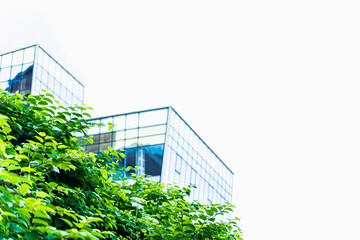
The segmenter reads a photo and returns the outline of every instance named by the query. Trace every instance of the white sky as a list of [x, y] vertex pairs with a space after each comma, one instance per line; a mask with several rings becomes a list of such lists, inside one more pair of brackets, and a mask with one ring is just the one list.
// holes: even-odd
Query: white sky
[[344, 0], [261, 1], [257, 0], [217, 1], [95, 1], [13, 1], [0, 0], [0, 53], [38, 43], [85, 85], [86, 104], [95, 108], [94, 117], [171, 105], [209, 145], [235, 173], [233, 200], [237, 206], [236, 215], [241, 218], [240, 225], [247, 240], [274, 239], [278, 240], [309, 239], [360, 239], [360, 176], [359, 172], [360, 120], [359, 108], [360, 98], [360, 2]]

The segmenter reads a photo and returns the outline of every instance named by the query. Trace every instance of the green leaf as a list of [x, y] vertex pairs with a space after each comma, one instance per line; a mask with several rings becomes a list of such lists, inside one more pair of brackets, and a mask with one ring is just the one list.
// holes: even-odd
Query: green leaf
[[90, 217], [92, 218], [88, 218], [84, 221], [87, 223], [96, 222], [102, 222], [104, 221], [100, 218], [94, 217]]
[[41, 191], [40, 192], [36, 192], [36, 197], [48, 197], [50, 196], [46, 193]]
[[8, 212], [4, 212], [0, 215], [5, 216], [17, 217], [12, 213]]
[[21, 167], [21, 172], [35, 172], [36, 170], [32, 168], [28, 167], [23, 167], [22, 169]]
[[0, 141], [0, 150], [1, 152], [5, 152], [5, 144], [3, 140], [1, 138]]
[[25, 235], [25, 239], [28, 240], [38, 240], [39, 238], [39, 236], [37, 232], [26, 232]]
[[33, 224], [37, 224], [46, 226], [50, 225], [45, 221], [43, 220], [38, 218], [34, 218], [32, 221]]

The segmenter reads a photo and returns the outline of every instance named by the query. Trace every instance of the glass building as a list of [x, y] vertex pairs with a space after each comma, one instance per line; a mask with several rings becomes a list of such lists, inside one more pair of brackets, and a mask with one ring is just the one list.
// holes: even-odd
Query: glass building
[[84, 86], [46, 52], [38, 45], [35, 45], [0, 55], [0, 88], [13, 93], [18, 92], [22, 95], [36, 95], [41, 93], [41, 89], [45, 89], [49, 93], [53, 94], [56, 99], [59, 100], [60, 104], [67, 106], [73, 106], [75, 103], [80, 105], [83, 101], [84, 93]]
[[[233, 173], [178, 114], [172, 107], [166, 107], [157, 109], [115, 115], [90, 120], [99, 123], [111, 123], [116, 126], [110, 131], [107, 126], [101, 127], [94, 127], [88, 131], [88, 135], [92, 136], [93, 144], [83, 146], [85, 151], [99, 153], [110, 148], [125, 150], [124, 167], [131, 166], [138, 166], [135, 173], [149, 175], [154, 179], [162, 183], [175, 183], [182, 187], [195, 184], [197, 188], [192, 190], [190, 201], [195, 199], [205, 203], [218, 203], [231, 202], [233, 184]], [[37, 44], [21, 49], [0, 55], [0, 88], [10, 92], [18, 92], [23, 95], [34, 95], [41, 94], [41, 88], [54, 95], [63, 106], [71, 106], [82, 103], [84, 95], [84, 86]]]
[[[93, 140], [93, 144], [83, 145], [85, 151], [99, 153], [108, 149], [109, 146], [116, 150], [121, 149], [125, 149], [125, 154], [124, 167], [131, 166], [138, 166], [137, 174], [142, 174], [149, 175], [156, 180], [163, 183], [177, 183], [181, 188], [190, 185], [195, 185], [198, 187], [192, 190], [192, 194], [189, 200], [198, 200], [204, 203], [220, 203], [231, 202], [233, 177], [233, 173], [222, 161], [204, 142], [195, 132], [179, 115], [173, 108], [169, 107], [104, 117], [90, 120], [93, 122], [106, 124], [102, 127], [94, 127], [88, 131], [88, 135], [92, 136]], [[116, 125], [112, 130], [109, 130], [107, 123]]]

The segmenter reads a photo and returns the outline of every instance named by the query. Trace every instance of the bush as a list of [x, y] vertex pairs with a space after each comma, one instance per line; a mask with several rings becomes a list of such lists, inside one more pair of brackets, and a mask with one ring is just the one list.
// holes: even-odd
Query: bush
[[241, 232], [237, 225], [237, 220], [221, 221], [216, 218], [232, 211], [234, 207], [229, 204], [221, 205], [217, 204], [203, 205], [196, 201], [192, 202], [185, 201], [190, 193], [190, 189], [170, 185], [166, 186], [135, 175], [119, 182], [113, 180], [120, 177], [122, 169], [118, 163], [124, 159], [124, 154], [110, 148], [102, 154], [85, 153], [79, 145], [80, 141], [93, 141], [78, 135], [84, 135], [91, 124], [86, 121], [90, 116], [87, 112], [90, 108], [84, 106], [62, 107], [48, 92], [38, 96], [29, 95], [25, 98], [18, 94], [11, 94], [0, 90], [0, 239], [7, 239], [241, 239]]

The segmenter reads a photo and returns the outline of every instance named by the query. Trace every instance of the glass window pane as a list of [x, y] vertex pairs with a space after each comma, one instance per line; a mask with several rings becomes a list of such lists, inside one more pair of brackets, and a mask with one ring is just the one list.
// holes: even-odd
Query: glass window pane
[[150, 145], [163, 144], [165, 141], [165, 136], [163, 133], [162, 135], [158, 135], [147, 137], [145, 137], [139, 138], [139, 145], [142, 146]]
[[49, 74], [52, 74], [50, 75], [55, 76], [55, 65], [56, 65], [55, 61], [51, 58], [49, 58], [49, 69], [48, 67]]
[[10, 79], [10, 67], [6, 67], [8, 68], [2, 68], [0, 71], [0, 82], [2, 82], [6, 81]]
[[[99, 134], [99, 128], [96, 124], [95, 126], [91, 127], [87, 132], [88, 135]], [[98, 119], [97, 121], [89, 121], [89, 123], [99, 123]]]
[[62, 78], [61, 79], [62, 68], [57, 64], [56, 63], [55, 70], [55, 78], [60, 82]]
[[65, 86], [66, 86], [65, 80], [67, 75], [66, 71], [62, 68], [60, 67], [59, 66], [58, 70], [60, 73], [59, 72], [60, 76], [61, 76], [59, 81]]
[[145, 136], [149, 136], [153, 135], [164, 134], [166, 129], [166, 125], [159, 125], [161, 126], [157, 126], [141, 128], [139, 130], [139, 135], [140, 137]]
[[33, 62], [34, 60], [34, 53], [35, 47], [31, 47], [24, 50], [24, 55], [23, 62], [26, 63]]
[[108, 118], [101, 119], [101, 123], [102, 123], [105, 125], [100, 127], [100, 132], [102, 133], [109, 132], [109, 128], [108, 123], [112, 123], [112, 119], [113, 121], [112, 117], [108, 117]]
[[145, 173], [146, 175], [157, 176], [161, 174], [161, 170], [163, 157], [163, 149], [164, 145], [158, 145], [156, 146], [146, 147], [139, 149], [144, 151], [145, 161]]
[[134, 114], [132, 114], [126, 115], [126, 128], [128, 129], [133, 128], [137, 128], [138, 126], [138, 115], [140, 114], [136, 113]]
[[138, 146], [137, 142], [137, 138], [133, 139], [126, 139], [125, 142], [125, 148], [133, 148]]
[[158, 110], [143, 112], [140, 115], [140, 127], [155, 125], [162, 124], [166, 123], [167, 119], [167, 109], [161, 109], [163, 110]]
[[91, 136], [93, 140], [93, 144], [101, 142], [100, 141], [100, 134], [96, 134], [96, 135]]
[[95, 152], [95, 153], [99, 152], [99, 144], [92, 144], [87, 146], [87, 151], [90, 152]]
[[16, 65], [18, 66], [12, 66], [11, 71], [11, 79], [16, 79], [14, 78], [20, 79], [21, 77], [22, 66], [20, 65]]
[[2, 56], [1, 68], [7, 67], [11, 66], [12, 54], [10, 53]]
[[[135, 167], [136, 163], [137, 155], [136, 157], [137, 153], [136, 155], [136, 149], [128, 149], [126, 150], [125, 151], [125, 161], [126, 167], [131, 166], [131, 167]], [[128, 172], [128, 174], [129, 176], [129, 173], [133, 173], [136, 171], [132, 170]]]
[[179, 133], [182, 137], [183, 135], [184, 137], [185, 125], [184, 121], [180, 120], [179, 129]]
[[175, 170], [179, 172], [181, 172], [181, 168], [182, 160], [180, 156], [178, 155], [176, 155], [176, 161]]
[[102, 152], [108, 150], [108, 147], [112, 147], [112, 146], [111, 142], [106, 142], [108, 143], [100, 143], [99, 146], [99, 151]]
[[100, 142], [109, 142], [113, 140], [112, 136], [113, 137], [111, 132], [109, 133], [104, 133], [100, 134]]
[[54, 86], [55, 94], [60, 95], [60, 85], [59, 81], [55, 80], [54, 81]]
[[114, 139], [117, 140], [124, 140], [125, 138], [125, 131], [116, 131], [118, 132], [114, 132]]
[[174, 181], [176, 183], [179, 185], [180, 179], [180, 174], [177, 172], [175, 172]]
[[128, 138], [137, 138], [138, 136], [138, 129], [133, 129], [129, 130], [126, 130], [125, 133], [125, 137]]
[[5, 89], [9, 88], [9, 82], [7, 81], [2, 81], [4, 82], [0, 82], [0, 88], [4, 90], [7, 90]]
[[113, 122], [114, 120], [114, 131], [120, 130], [124, 130], [125, 128], [125, 116], [115, 116]]
[[114, 143], [114, 147], [112, 147], [116, 150], [120, 149], [124, 149], [125, 145], [125, 141], [123, 140], [121, 141], [115, 141]]
[[51, 75], [49, 75], [48, 80], [48, 88], [52, 90], [50, 91], [53, 91], [55, 82], [54, 76], [53, 78]]
[[18, 65], [22, 64], [23, 57], [23, 53], [24, 51], [22, 50], [20, 50], [13, 53], [12, 61], [12, 65]]
[[43, 53], [43, 59], [42, 64], [43, 68], [47, 70], [48, 72], [49, 68], [49, 56], [45, 53]]

